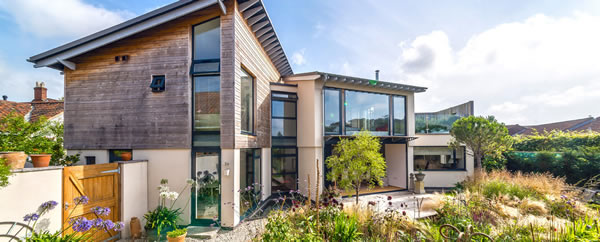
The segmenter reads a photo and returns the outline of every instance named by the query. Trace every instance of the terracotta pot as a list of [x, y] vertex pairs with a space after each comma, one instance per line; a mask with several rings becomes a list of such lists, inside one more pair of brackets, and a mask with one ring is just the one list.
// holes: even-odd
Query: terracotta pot
[[417, 181], [423, 181], [425, 176], [425, 174], [423, 173], [416, 173], [415, 176]]
[[5, 164], [11, 167], [11, 169], [20, 169], [24, 168], [25, 163], [27, 159], [27, 155], [23, 152], [0, 152], [0, 158], [3, 158], [7, 160]]
[[37, 168], [40, 167], [48, 167], [50, 162], [51, 156], [51, 154], [33, 154], [29, 156], [31, 157], [33, 164], [33, 166]]
[[128, 152], [125, 152], [120, 155], [120, 156], [123, 162], [124, 161], [128, 161], [132, 159], [132, 153]]
[[184, 234], [177, 237], [173, 238], [167, 236], [167, 238], [168, 242], [184, 242], [187, 235], [187, 233]]

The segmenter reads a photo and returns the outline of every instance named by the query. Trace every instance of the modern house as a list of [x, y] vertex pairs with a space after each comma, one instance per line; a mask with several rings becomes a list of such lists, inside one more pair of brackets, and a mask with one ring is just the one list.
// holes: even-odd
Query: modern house
[[546, 131], [551, 132], [549, 131], [580, 132], [600, 132], [600, 117], [595, 118], [591, 116], [590, 117], [572, 120], [563, 121], [543, 124], [533, 125], [521, 125], [517, 124], [511, 125], [507, 125], [508, 130], [510, 135], [515, 136], [519, 135], [524, 136], [532, 135], [537, 132], [542, 133]]
[[34, 88], [34, 99], [30, 102], [16, 102], [8, 100], [8, 96], [4, 95], [0, 101], [0, 119], [12, 113], [23, 117], [28, 121], [34, 122], [38, 120], [43, 116], [50, 121], [62, 122], [64, 113], [64, 101], [52, 99], [47, 97], [47, 89], [44, 82], [36, 82], [36, 86]]
[[[322, 176], [327, 173], [323, 162], [337, 142], [362, 130], [367, 130], [380, 137], [387, 166], [386, 186], [392, 190], [404, 190], [410, 187], [409, 176], [417, 169], [424, 169], [426, 187], [451, 187], [473, 172], [473, 159], [466, 150], [453, 151], [447, 148], [449, 136], [446, 130], [416, 132], [415, 93], [425, 92], [427, 88], [390, 82], [319, 72], [294, 74], [262, 1], [258, 0], [181, 0], [110, 28], [29, 58], [38, 67], [54, 68], [64, 73], [65, 87], [65, 145], [70, 154], [79, 153], [88, 161], [99, 163], [118, 161], [122, 153], [131, 153], [134, 159], [148, 160], [148, 207], [156, 207], [157, 187], [162, 178], [168, 178], [171, 185], [183, 187], [186, 178], [195, 178], [200, 184], [194, 192], [192, 206], [184, 212], [190, 224], [211, 224], [217, 219], [223, 227], [235, 227], [246, 210], [240, 204], [240, 190], [260, 183], [262, 199], [282, 191], [297, 190], [307, 194], [309, 178], [316, 185], [317, 169], [321, 171], [320, 184], [328, 184]], [[472, 114], [472, 107], [468, 113], [423, 114], [432, 119], [446, 118]]]

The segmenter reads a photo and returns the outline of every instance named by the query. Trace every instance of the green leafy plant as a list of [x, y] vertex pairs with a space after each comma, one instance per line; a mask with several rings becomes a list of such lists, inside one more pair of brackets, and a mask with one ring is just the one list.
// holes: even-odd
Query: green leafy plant
[[27, 122], [25, 118], [15, 113], [11, 113], [3, 117], [0, 121], [0, 151], [23, 151], [28, 154], [43, 153], [50, 153], [54, 141], [51, 137], [50, 133], [46, 124], [46, 119], [43, 117], [34, 122]]
[[378, 138], [372, 135], [367, 131], [362, 131], [357, 134], [353, 135], [353, 139], [341, 139], [339, 143], [334, 147], [333, 154], [326, 159], [326, 164], [330, 171], [327, 176], [330, 181], [334, 182], [336, 186], [347, 191], [354, 191], [356, 196], [356, 204], [358, 204], [360, 191], [362, 183], [367, 183], [370, 188], [376, 185], [381, 186], [383, 183], [383, 178], [386, 174], [386, 164], [384, 158], [380, 152], [381, 144]]
[[482, 172], [482, 160], [484, 156], [489, 155], [491, 156], [498, 155], [507, 150], [512, 146], [513, 140], [504, 124], [498, 122], [493, 116], [481, 117], [470, 116], [468, 117], [464, 117], [454, 122], [450, 131], [452, 139], [448, 145], [456, 150], [464, 144], [472, 151], [476, 161], [475, 167], [476, 169], [476, 177]]
[[176, 229], [172, 231], [167, 232], [167, 237], [174, 238], [181, 236], [187, 233], [187, 228], [182, 228], [180, 229]]
[[333, 232], [332, 241], [341, 241], [346, 242], [355, 241], [359, 241], [359, 237], [361, 234], [358, 229], [358, 223], [357, 219], [353, 216], [337, 216], [335, 219], [335, 224]]
[[10, 168], [6, 163], [6, 159], [2, 158], [0, 158], [0, 188], [5, 187], [9, 185], [9, 178], [12, 174]]
[[[188, 179], [185, 186], [180, 192], [170, 191], [167, 179], [161, 179], [161, 184], [158, 188], [159, 190], [158, 205], [153, 211], [148, 211], [144, 216], [146, 222], [145, 226], [146, 230], [156, 229], [157, 233], [157, 236], [161, 237], [161, 232], [164, 229], [177, 229], [177, 224], [180, 220], [180, 216], [188, 205], [191, 197], [188, 200], [184, 208], [173, 208], [182, 193], [190, 187], [195, 187], [196, 183], [193, 179]], [[167, 201], [170, 201], [170, 205], [167, 205]]]

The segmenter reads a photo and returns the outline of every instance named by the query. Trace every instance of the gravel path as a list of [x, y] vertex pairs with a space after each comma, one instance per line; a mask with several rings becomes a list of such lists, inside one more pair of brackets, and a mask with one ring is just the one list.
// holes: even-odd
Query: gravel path
[[263, 231], [266, 223], [266, 219], [257, 219], [259, 220], [246, 221], [237, 226], [234, 230], [220, 230], [215, 238], [207, 240], [201, 240], [190, 238], [186, 238], [186, 241], [229, 241], [233, 242], [242, 241], [250, 241]]

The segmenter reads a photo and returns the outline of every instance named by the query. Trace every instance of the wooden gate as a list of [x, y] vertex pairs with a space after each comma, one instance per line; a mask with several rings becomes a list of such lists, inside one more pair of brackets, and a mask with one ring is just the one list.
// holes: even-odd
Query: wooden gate
[[[110, 208], [111, 212], [108, 216], [101, 216], [102, 219], [109, 219], [115, 222], [120, 221], [120, 171], [118, 163], [108, 163], [106, 164], [89, 165], [65, 167], [63, 171], [63, 204], [68, 203], [69, 205], [67, 209], [63, 209], [63, 225], [66, 229], [69, 225], [69, 216], [74, 217], [84, 216], [88, 219], [94, 219], [99, 217], [90, 210], [97, 206]], [[94, 241], [99, 241], [111, 238], [117, 234], [117, 232], [104, 230], [94, 234]], [[79, 205], [74, 209], [73, 199], [81, 196], [87, 196], [89, 199], [89, 203], [85, 205]], [[69, 228], [68, 233], [73, 232]]]

